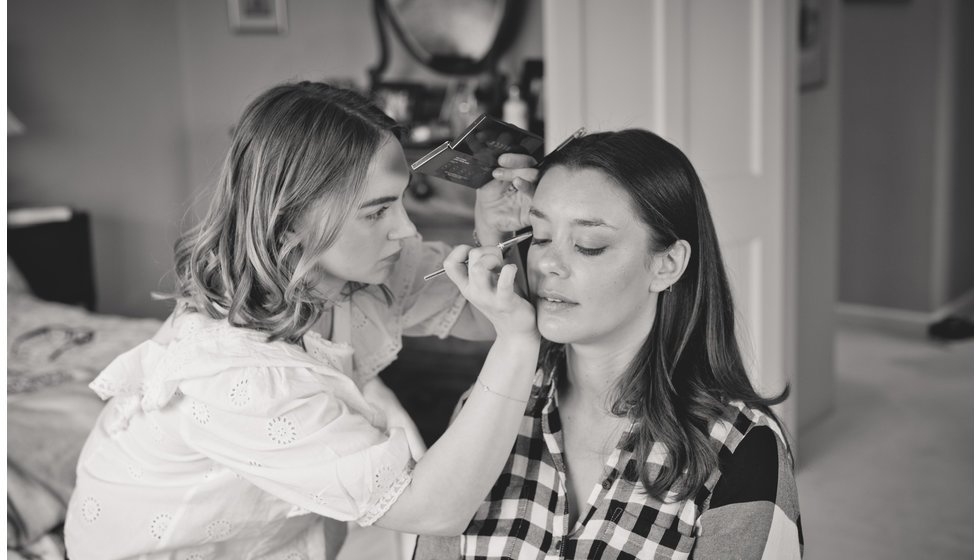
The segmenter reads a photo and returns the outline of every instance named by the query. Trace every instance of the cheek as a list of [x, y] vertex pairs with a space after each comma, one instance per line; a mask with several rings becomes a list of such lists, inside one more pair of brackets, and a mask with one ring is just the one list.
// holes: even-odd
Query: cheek
[[374, 227], [370, 227], [373, 223], [360, 223], [349, 226], [349, 230], [345, 232], [339, 241], [339, 245], [346, 254], [352, 259], [361, 260], [367, 258], [371, 258], [380, 248], [384, 242], [382, 236], [378, 233], [381, 229]]
[[328, 270], [334, 270], [345, 274], [356, 273], [376, 260], [378, 249], [378, 244], [360, 224], [350, 223], [345, 226], [345, 229], [321, 259]]
[[613, 265], [593, 268], [588, 274], [582, 276], [578, 294], [582, 295], [591, 311], [600, 322], [604, 318], [619, 317], [624, 314], [629, 314], [645, 304], [650, 295], [648, 275], [642, 268], [631, 264], [617, 266]]

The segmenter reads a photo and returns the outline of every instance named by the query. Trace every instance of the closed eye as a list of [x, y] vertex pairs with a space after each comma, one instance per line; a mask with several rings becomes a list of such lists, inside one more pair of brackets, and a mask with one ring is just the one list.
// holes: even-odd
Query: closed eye
[[[575, 250], [581, 254], [588, 256], [597, 256], [603, 253], [607, 247], [591, 248], [575, 245]], [[551, 239], [539, 238], [532, 238], [531, 245], [543, 245], [551, 242]]]
[[380, 209], [373, 213], [366, 216], [365, 218], [372, 221], [376, 221], [381, 219], [386, 214], [390, 207], [386, 205], [381, 207]]
[[575, 247], [578, 252], [584, 255], [589, 256], [596, 256], [601, 254], [605, 251], [606, 247], [594, 248], [588, 248], [577, 245]]

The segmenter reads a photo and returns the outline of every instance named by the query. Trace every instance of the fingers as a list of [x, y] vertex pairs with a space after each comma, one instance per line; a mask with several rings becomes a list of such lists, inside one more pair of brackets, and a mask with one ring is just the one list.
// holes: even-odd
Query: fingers
[[513, 182], [520, 180], [529, 185], [533, 185], [537, 183], [540, 174], [539, 170], [532, 168], [511, 168], [497, 167], [492, 173], [495, 180], [505, 182]]
[[461, 245], [456, 247], [448, 254], [443, 263], [446, 274], [464, 294], [478, 292], [493, 293], [493, 287], [491, 281], [492, 276], [503, 264], [502, 251], [496, 247], [482, 247], [472, 248], [466, 245]]
[[482, 247], [472, 249], [469, 253], [469, 284], [470, 288], [486, 293], [493, 293], [493, 287], [491, 281], [491, 276], [503, 263], [502, 251], [495, 247]]
[[498, 157], [498, 166], [506, 168], [532, 168], [538, 163], [532, 156], [524, 154], [506, 153]]
[[510, 182], [516, 190], [528, 196], [533, 196], [535, 184], [520, 177], [516, 177]]
[[498, 297], [508, 297], [514, 293], [514, 283], [517, 271], [517, 266], [511, 263], [506, 265], [501, 269], [497, 283], [497, 293]]
[[462, 290], [467, 282], [467, 266], [465, 262], [469, 254], [471, 247], [464, 245], [459, 245], [452, 250], [442, 263], [448, 277]]

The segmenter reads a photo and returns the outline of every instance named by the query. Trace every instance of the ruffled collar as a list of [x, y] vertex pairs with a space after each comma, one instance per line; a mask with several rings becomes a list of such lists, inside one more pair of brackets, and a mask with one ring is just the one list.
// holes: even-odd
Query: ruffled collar
[[268, 342], [266, 333], [230, 325], [226, 320], [213, 319], [200, 313], [192, 312], [183, 314], [173, 319], [174, 337], [163, 343], [150, 339], [113, 360], [89, 386], [103, 399], [116, 398], [116, 418], [110, 425], [110, 431], [123, 429], [138, 409], [148, 412], [164, 408], [179, 392], [179, 384], [185, 380], [207, 377], [230, 368], [261, 367], [301, 367], [325, 375], [350, 377], [354, 350], [351, 344], [333, 342], [312, 331], [304, 335], [305, 350], [299, 346], [281, 341]]

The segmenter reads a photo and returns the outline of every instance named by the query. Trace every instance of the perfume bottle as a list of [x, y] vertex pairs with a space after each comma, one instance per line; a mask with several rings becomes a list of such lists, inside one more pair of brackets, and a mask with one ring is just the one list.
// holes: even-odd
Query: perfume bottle
[[508, 97], [503, 106], [503, 120], [520, 128], [527, 130], [529, 125], [528, 110], [528, 105], [521, 97], [520, 87], [513, 83], [508, 89]]

